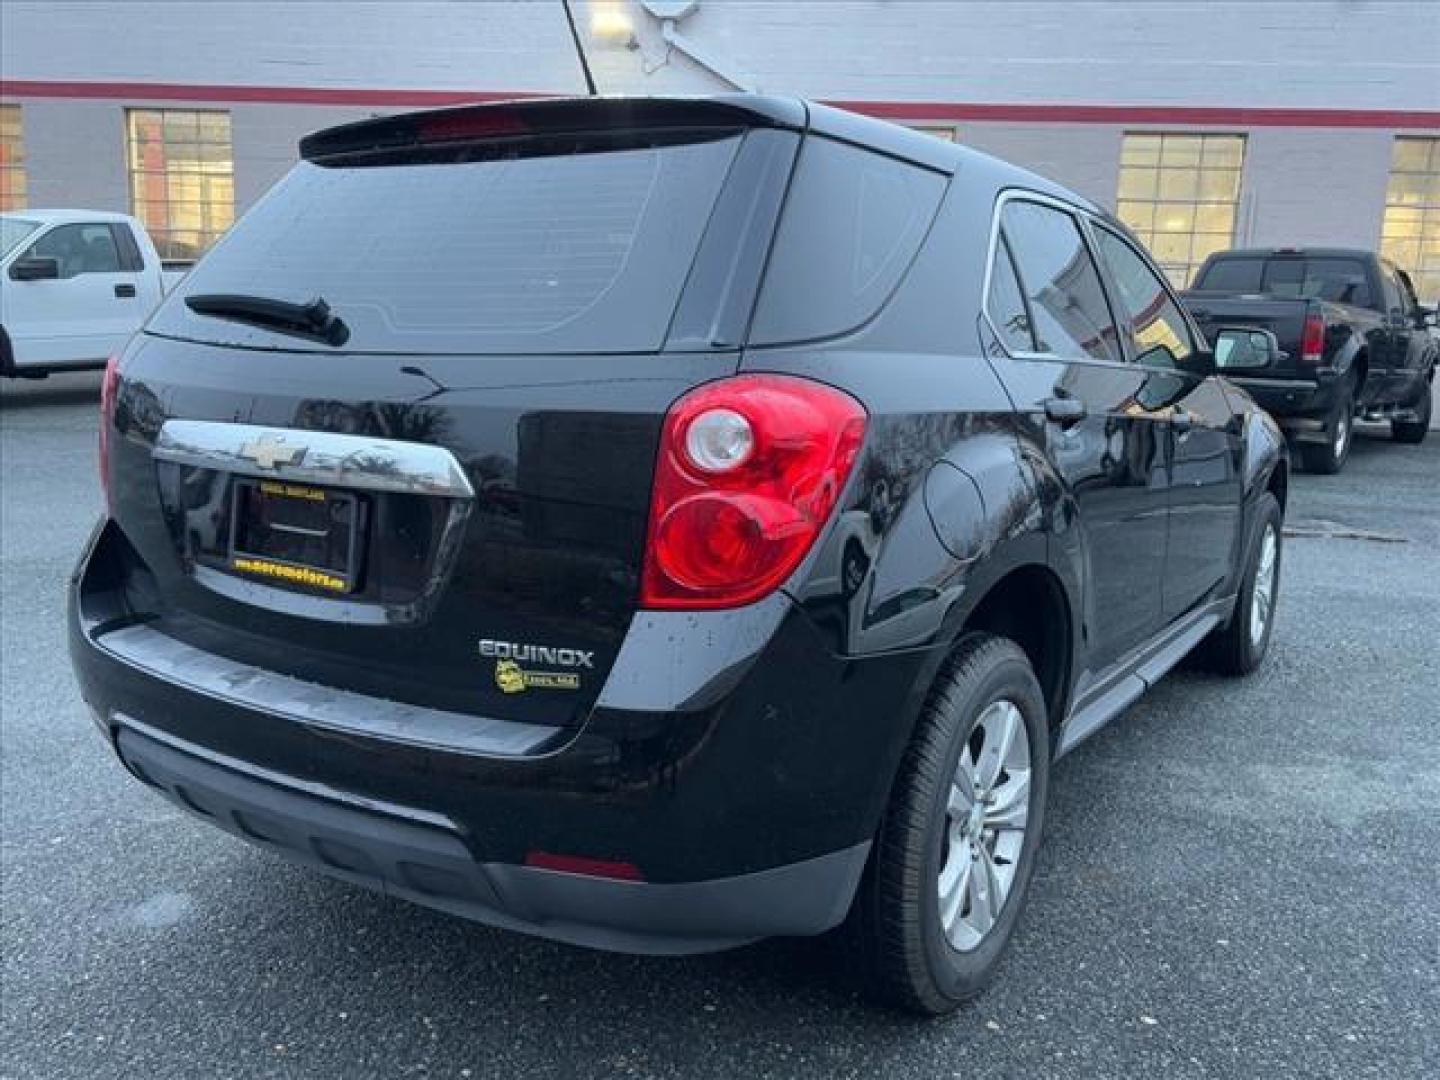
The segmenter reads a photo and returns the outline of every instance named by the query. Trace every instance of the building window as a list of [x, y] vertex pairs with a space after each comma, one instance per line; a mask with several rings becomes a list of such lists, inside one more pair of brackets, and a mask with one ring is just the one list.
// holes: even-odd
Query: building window
[[27, 206], [27, 182], [25, 170], [21, 107], [17, 105], [0, 105], [0, 211], [23, 209]]
[[1440, 138], [1400, 137], [1394, 141], [1392, 164], [1382, 228], [1381, 251], [1410, 274], [1422, 304], [1434, 305], [1440, 297]]
[[234, 213], [233, 165], [230, 117], [225, 111], [161, 110], [131, 110], [127, 112], [129, 164], [133, 213], [145, 224], [164, 259], [196, 259], [232, 224]]
[[1196, 269], [1210, 253], [1232, 247], [1245, 143], [1243, 136], [1154, 133], [1127, 133], [1124, 137], [1121, 162], [1117, 215], [1144, 243], [1178, 289], [1187, 286]]

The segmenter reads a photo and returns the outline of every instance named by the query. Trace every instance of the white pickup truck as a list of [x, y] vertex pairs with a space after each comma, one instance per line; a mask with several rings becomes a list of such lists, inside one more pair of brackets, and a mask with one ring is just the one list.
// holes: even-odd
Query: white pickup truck
[[52, 372], [101, 367], [143, 323], [162, 297], [188, 271], [188, 264], [163, 263], [141, 223], [124, 214], [84, 210], [27, 210], [0, 215], [0, 376], [40, 378]]

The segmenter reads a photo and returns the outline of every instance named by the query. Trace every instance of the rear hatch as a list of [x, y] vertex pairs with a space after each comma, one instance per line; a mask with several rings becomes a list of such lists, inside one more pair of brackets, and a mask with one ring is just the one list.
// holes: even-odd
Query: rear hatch
[[451, 110], [335, 128], [302, 143], [305, 159], [234, 228], [171, 296], [121, 359], [107, 467], [113, 514], [134, 552], [130, 605], [168, 633], [220, 655], [324, 684], [432, 708], [553, 724], [580, 724], [598, 695], [636, 606], [656, 446], [667, 407], [690, 387], [733, 373], [805, 117], [712, 102], [606, 103], [589, 101]]

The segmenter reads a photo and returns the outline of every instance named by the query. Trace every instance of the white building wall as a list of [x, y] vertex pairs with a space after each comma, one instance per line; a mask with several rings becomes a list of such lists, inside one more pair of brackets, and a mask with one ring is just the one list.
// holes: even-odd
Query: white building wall
[[[767, 92], [846, 100], [904, 100], [1032, 104], [1079, 103], [1435, 110], [1440, 104], [1440, 3], [1331, 0], [1028, 2], [942, 2], [938, 0], [704, 0], [679, 29]], [[0, 6], [0, 69], [12, 80], [150, 81], [233, 85], [575, 92], [583, 88], [558, 0], [413, 0], [405, 3], [259, 2], [43, 2], [8, 0]], [[656, 21], [633, 0], [576, 0], [577, 19], [587, 36], [592, 8], [624, 10], [635, 23], [640, 50], [592, 42], [602, 91], [631, 93], [715, 90], [724, 83], [674, 51], [667, 55]]]
[[[958, 130], [960, 140], [1035, 170], [1113, 208], [1125, 130], [1241, 130], [1248, 141], [1236, 243], [1376, 245], [1394, 135], [1408, 131], [1436, 135], [1440, 112], [1440, 1], [1316, 0], [1305, 2], [947, 2], [943, 0], [703, 0], [678, 30], [717, 67], [749, 87], [842, 102], [878, 103], [898, 121], [940, 121]], [[22, 103], [31, 204], [128, 209], [124, 107], [219, 107], [231, 111], [237, 206], [242, 212], [293, 163], [299, 136], [327, 125], [437, 101], [431, 94], [581, 93], [580, 70], [558, 0], [413, 0], [397, 3], [93, 0], [86, 2], [2, 0], [0, 9], [0, 99]], [[574, 0], [601, 91], [616, 93], [705, 93], [727, 88], [727, 81], [663, 42], [660, 24], [634, 0]], [[107, 100], [58, 97], [88, 83], [171, 84], [212, 98], [161, 100], [118, 86]], [[628, 14], [637, 45], [590, 39], [591, 15], [601, 8]], [[1275, 110], [1339, 110], [1354, 127], [1276, 126]], [[1122, 110], [1066, 123], [1053, 110], [1077, 107]], [[1202, 127], [1200, 117], [1167, 109], [1222, 110], [1223, 127]], [[331, 99], [322, 104], [298, 104], [306, 95]], [[1411, 127], [1396, 112], [1416, 114]]]
[[960, 122], [957, 136], [964, 144], [1022, 166], [1059, 182], [1113, 211], [1116, 199], [1123, 128], [1111, 125], [1087, 124], [1014, 124], [983, 122]]
[[1268, 128], [1252, 132], [1247, 141], [1239, 241], [1254, 246], [1294, 246], [1317, 245], [1378, 248], [1383, 205], [1389, 178], [1393, 132], [1386, 130], [1357, 130]]
[[129, 211], [128, 176], [125, 167], [124, 114], [110, 103], [81, 101], [25, 101], [23, 105], [24, 141], [30, 206], [53, 208], [78, 208]]

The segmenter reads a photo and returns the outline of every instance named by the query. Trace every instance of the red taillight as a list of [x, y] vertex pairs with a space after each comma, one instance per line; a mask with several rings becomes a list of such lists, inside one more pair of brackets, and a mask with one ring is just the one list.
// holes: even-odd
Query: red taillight
[[1319, 365], [1322, 359], [1324, 350], [1325, 326], [1323, 318], [1319, 313], [1311, 313], [1306, 317], [1304, 325], [1300, 361], [1302, 365], [1313, 366]]
[[99, 471], [101, 485], [107, 509], [113, 511], [110, 483], [110, 455], [111, 433], [113, 426], [119, 377], [118, 354], [108, 358], [104, 372], [101, 390], [99, 426]]
[[864, 435], [867, 414], [857, 400], [831, 387], [795, 376], [743, 375], [702, 386], [678, 400], [667, 414], [655, 476], [640, 603], [651, 609], [707, 609], [737, 607], [759, 599], [776, 589], [807, 554], [830, 514], [852, 469]]

